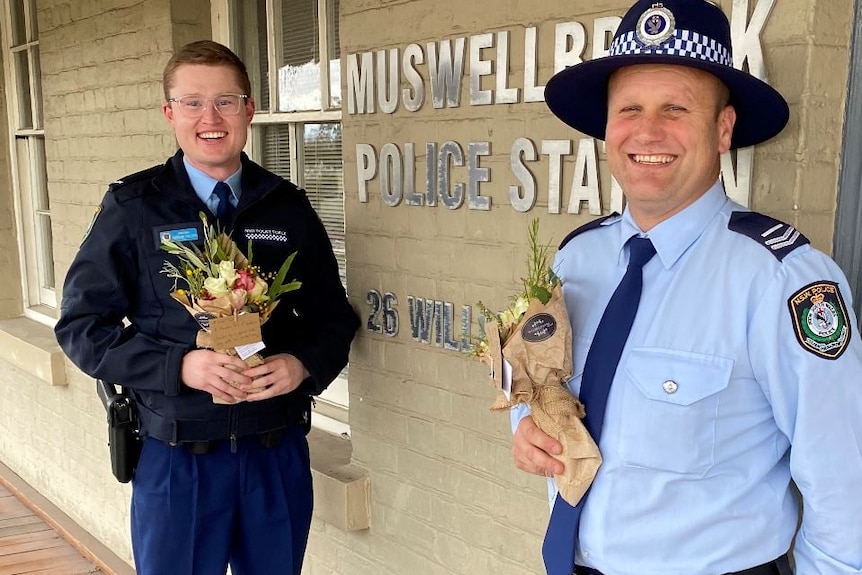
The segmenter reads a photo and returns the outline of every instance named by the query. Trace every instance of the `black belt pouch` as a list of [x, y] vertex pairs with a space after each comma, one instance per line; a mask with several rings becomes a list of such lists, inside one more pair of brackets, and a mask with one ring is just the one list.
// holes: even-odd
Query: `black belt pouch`
[[122, 387], [119, 392], [114, 384], [97, 379], [97, 392], [106, 410], [108, 426], [108, 440], [111, 459], [112, 473], [120, 483], [128, 483], [132, 478], [140, 457], [142, 442], [139, 432], [140, 427], [135, 402]]

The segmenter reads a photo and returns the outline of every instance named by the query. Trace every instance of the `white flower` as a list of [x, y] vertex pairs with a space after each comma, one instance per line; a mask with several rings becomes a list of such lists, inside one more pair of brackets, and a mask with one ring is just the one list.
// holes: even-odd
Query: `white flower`
[[225, 281], [228, 286], [232, 286], [237, 277], [237, 274], [234, 267], [234, 262], [229, 260], [222, 260], [219, 264], [219, 277]]
[[230, 291], [230, 287], [225, 279], [221, 278], [208, 277], [204, 281], [204, 287], [211, 296], [217, 298], [225, 295]]
[[516, 319], [518, 319], [526, 312], [528, 308], [530, 303], [528, 298], [524, 296], [519, 296], [512, 307], [512, 312]]
[[259, 277], [254, 277], [254, 285], [253, 289], [249, 293], [249, 298], [253, 301], [259, 301], [266, 292], [268, 288], [267, 283]]
[[499, 318], [499, 323], [502, 328], [506, 329], [516, 324], [517, 320], [510, 308], [500, 313]]

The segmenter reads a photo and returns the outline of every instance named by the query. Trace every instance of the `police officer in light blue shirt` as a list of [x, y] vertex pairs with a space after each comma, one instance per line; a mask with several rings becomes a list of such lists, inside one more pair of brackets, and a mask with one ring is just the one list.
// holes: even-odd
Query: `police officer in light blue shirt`
[[[578, 131], [606, 141], [609, 167], [626, 194], [626, 211], [593, 221], [568, 235], [554, 261], [561, 279], [573, 331], [574, 374], [568, 385], [574, 395], [581, 390], [584, 362], [603, 312], [628, 263], [630, 237], [648, 237], [657, 253], [644, 267], [641, 301], [611, 385], [599, 445], [604, 459], [585, 501], [577, 534], [576, 574], [655, 575], [789, 574], [810, 575], [862, 574], [862, 344], [846, 278], [836, 264], [790, 225], [750, 211], [727, 198], [719, 178], [721, 153], [765, 141], [780, 132], [789, 117], [784, 99], [766, 84], [732, 67], [728, 21], [717, 7], [701, 0], [642, 1], [635, 4], [622, 21], [608, 57], [586, 62], [559, 73], [547, 85], [546, 100], [552, 112]], [[513, 410], [513, 452], [519, 469], [546, 476], [562, 472], [562, 463], [551, 457], [561, 445], [538, 429], [525, 408]]]

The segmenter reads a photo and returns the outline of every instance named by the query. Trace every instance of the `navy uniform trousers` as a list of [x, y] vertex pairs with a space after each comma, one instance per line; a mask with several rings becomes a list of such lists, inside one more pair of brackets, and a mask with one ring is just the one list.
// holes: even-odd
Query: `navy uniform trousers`
[[224, 575], [229, 563], [233, 575], [299, 575], [306, 546], [312, 512], [312, 488], [308, 446], [303, 429], [299, 425], [284, 430], [279, 445], [264, 448], [257, 436], [238, 439], [233, 454], [228, 441], [217, 442], [209, 453], [194, 454], [183, 446], [172, 446], [153, 438], [146, 438], [133, 482], [131, 510], [132, 545], [138, 575]]

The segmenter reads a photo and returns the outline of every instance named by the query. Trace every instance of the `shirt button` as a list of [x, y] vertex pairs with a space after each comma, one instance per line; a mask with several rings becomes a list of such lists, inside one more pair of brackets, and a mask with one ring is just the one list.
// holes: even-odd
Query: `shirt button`
[[666, 380], [662, 385], [663, 390], [668, 394], [674, 394], [678, 389], [678, 385], [675, 381], [671, 380]]

